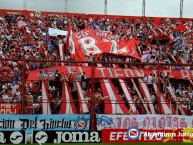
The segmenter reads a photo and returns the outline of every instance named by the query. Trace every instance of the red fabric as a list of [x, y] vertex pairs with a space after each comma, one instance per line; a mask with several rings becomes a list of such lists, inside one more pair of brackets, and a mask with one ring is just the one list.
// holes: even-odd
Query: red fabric
[[[149, 75], [149, 74], [153, 73], [153, 70], [151, 68], [147, 69], [140, 68], [122, 69], [118, 68], [120, 69], [112, 68], [114, 69], [108, 68], [108, 69], [104, 67], [96, 67], [94, 68], [95, 74], [95, 78], [133, 78], [131, 77], [138, 78], [142, 78], [143, 76], [143, 74]], [[80, 74], [80, 70], [86, 73], [87, 78], [91, 78], [91, 67], [82, 66], [80, 67], [76, 66], [70, 67], [72, 66], [56, 66], [58, 67], [53, 67], [49, 69], [52, 70], [58, 70], [59, 73], [63, 72], [76, 70], [78, 74], [79, 72]], [[186, 70], [172, 70], [170, 73], [171, 77], [177, 79], [187, 79], [181, 74]], [[37, 81], [38, 79], [38, 75], [40, 70], [31, 70], [33, 71], [29, 71], [28, 80], [32, 80]], [[193, 79], [193, 70], [187, 70], [187, 71], [189, 78], [189, 79]], [[53, 77], [51, 73], [50, 73], [48, 77], [51, 78]], [[69, 75], [69, 82], [72, 78], [73, 80], [73, 74], [71, 79]], [[112, 73], [112, 75], [109, 75], [109, 71], [113, 72]], [[177, 64], [178, 62], [180, 63], [182, 61], [178, 60], [177, 59]], [[41, 71], [44, 71], [46, 69], [41, 69]], [[138, 71], [141, 73], [136, 73], [136, 71]], [[165, 70], [161, 71], [164, 72]]]
[[155, 18], [153, 19], [154, 21], [155, 26], [159, 26], [161, 22], [161, 18]]
[[73, 26], [71, 22], [69, 22], [68, 27], [68, 31], [72, 30], [73, 28]]
[[[61, 107], [59, 113], [60, 114], [65, 114], [69, 112], [66, 112], [68, 108], [67, 107], [66, 101], [70, 101], [70, 106], [72, 110], [73, 115], [74, 114], [77, 114], [77, 111], [75, 105], [73, 101], [72, 96], [70, 92], [69, 86], [68, 86], [67, 82], [62, 82], [62, 92]], [[70, 100], [67, 100], [66, 95], [66, 93], [68, 93], [69, 97]], [[69, 92], [66, 92], [66, 88], [67, 90]]]
[[180, 31], [185, 31], [186, 29], [186, 28], [183, 24], [179, 24], [176, 26], [176, 30], [182, 32]]
[[126, 56], [130, 56], [135, 58], [141, 60], [141, 58], [138, 53], [136, 49], [136, 43], [134, 39], [130, 40], [119, 40], [117, 36], [112, 35], [110, 32], [102, 31], [98, 31], [90, 29], [86, 29], [73, 33], [72, 43], [74, 43], [74, 47], [73, 48], [74, 52], [72, 53], [71, 53], [73, 58], [75, 58], [75, 60], [85, 60], [85, 57], [92, 55], [99, 55], [103, 53], [109, 53], [117, 55]]

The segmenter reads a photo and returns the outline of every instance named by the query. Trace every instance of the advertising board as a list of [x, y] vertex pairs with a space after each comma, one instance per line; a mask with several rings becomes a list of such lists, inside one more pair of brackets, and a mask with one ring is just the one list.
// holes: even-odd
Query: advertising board
[[138, 128], [133, 126], [127, 129], [103, 129], [101, 135], [102, 136], [101, 141], [104, 143], [113, 143], [117, 142], [121, 143], [132, 142], [193, 142], [193, 129], [186, 128], [184, 129], [138, 129]]
[[90, 115], [89, 114], [81, 115], [64, 114], [56, 115], [43, 115], [45, 114], [37, 115], [18, 115], [10, 114], [6, 114], [4, 115], [0, 115], [0, 131], [9, 131], [7, 130], [14, 131], [19, 131], [28, 129], [35, 130], [63, 130], [61, 131], [68, 130], [89, 130], [90, 119]]
[[79, 143], [94, 143], [101, 142], [101, 133], [97, 131], [34, 131], [33, 134], [33, 143], [37, 143], [41, 144], [46, 143]]
[[189, 127], [193, 127], [193, 118], [192, 116], [176, 115], [158, 115], [154, 114], [136, 115], [119, 115], [97, 114], [96, 119], [97, 117], [97, 130], [107, 129], [127, 129], [132, 126], [137, 126], [135, 127], [142, 128], [153, 129], [158, 128], [171, 129], [175, 128], [180, 129]]
[[18, 132], [20, 131], [2, 131], [4, 132], [0, 132], [0, 144], [16, 144], [25, 143], [25, 132], [23, 131]]

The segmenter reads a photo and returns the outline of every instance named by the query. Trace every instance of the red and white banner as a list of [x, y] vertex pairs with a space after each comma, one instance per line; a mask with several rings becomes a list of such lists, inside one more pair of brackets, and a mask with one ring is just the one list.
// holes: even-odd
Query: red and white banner
[[151, 115], [147, 114], [143, 115], [113, 115], [97, 114], [96, 119], [97, 117], [97, 130], [108, 129], [112, 128], [113, 129], [127, 129], [132, 126], [135, 126], [139, 128], [151, 129], [158, 128], [162, 128], [160, 129], [166, 128], [164, 129], [182, 128], [193, 127], [193, 118], [192, 116], [174, 115]]
[[141, 92], [145, 98], [146, 98], [149, 103], [148, 102], [148, 106], [152, 114], [155, 114], [155, 108], [154, 108], [150, 93], [147, 85], [144, 81], [143, 79], [139, 78], [138, 81], [139, 87], [141, 91]]
[[[95, 67], [94, 70], [94, 77], [97, 78], [102, 78], [106, 79], [113, 78], [121, 78], [119, 79], [128, 78], [143, 78], [145, 73], [148, 77], [149, 74], [157, 73], [157, 71], [148, 69], [134, 68], [131, 69], [127, 68], [128, 69], [117, 68]], [[91, 67], [83, 66], [59, 66], [57, 67], [51, 67], [49, 70], [47, 69], [48, 74], [50, 79], [52, 79], [54, 75], [55, 70], [58, 70], [59, 73], [64, 72], [65, 74], [68, 70], [68, 72], [73, 72], [75, 69], [78, 75], [79, 74], [83, 72], [85, 72], [87, 78], [91, 78]], [[193, 70], [162, 70], [163, 75], [167, 75], [168, 72], [170, 77], [170, 78], [181, 79], [192, 80], [193, 78]], [[38, 77], [40, 70], [33, 70], [31, 71], [30, 71], [28, 76], [28, 80], [38, 80]], [[44, 72], [44, 69], [41, 69], [42, 73]], [[160, 71], [161, 73], [161, 70]]]
[[169, 103], [166, 99], [162, 92], [160, 91], [158, 87], [156, 83], [153, 83], [153, 87], [156, 94], [158, 93], [158, 89], [159, 90], [160, 100], [160, 101], [164, 103], [161, 103], [161, 113], [164, 114], [176, 114], [176, 109], [175, 111], [174, 106], [173, 108], [171, 104], [169, 104]]
[[[134, 103], [133, 97], [131, 97], [131, 91], [132, 90], [128, 89], [126, 81], [123, 79], [118, 79], [120, 85], [126, 98], [129, 103], [130, 108], [135, 112], [137, 111], [137, 109]], [[113, 64], [114, 69], [115, 68], [118, 68], [119, 66], [115, 64]]]
[[136, 44], [134, 39], [128, 41], [124, 40], [119, 40], [118, 36], [113, 35], [111, 32], [104, 31], [98, 30], [98, 31], [90, 29], [85, 29], [78, 32], [74, 32], [70, 37], [69, 41], [69, 46], [72, 57], [76, 60], [84, 60], [86, 56], [87, 57], [91, 56], [91, 54], [94, 55], [99, 55], [103, 53], [107, 53], [125, 56], [128, 56], [136, 58], [141, 60], [141, 58], [138, 53], [136, 49]]
[[85, 99], [85, 94], [84, 96], [83, 90], [81, 86], [80, 82], [77, 81], [76, 84], [78, 94], [79, 100], [80, 113], [88, 113], [90, 111], [89, 108], [89, 104], [88, 100]]
[[0, 103], [0, 114], [19, 114], [20, 108], [20, 103]]
[[48, 87], [46, 81], [42, 81], [42, 114], [51, 114], [50, 102], [49, 104], [50, 100], [51, 101], [48, 94]]
[[113, 143], [117, 142], [121, 143], [138, 142], [161, 142], [159, 143], [168, 142], [192, 142], [193, 129], [152, 129], [139, 129], [135, 127], [131, 127], [127, 129], [103, 129], [101, 133], [101, 142], [104, 143]]
[[75, 104], [73, 101], [72, 95], [71, 95], [69, 86], [68, 86], [67, 82], [62, 82], [62, 92], [61, 105], [60, 109], [59, 114], [78, 114], [76, 109]]
[[106, 98], [104, 102], [105, 102], [105, 108], [104, 113], [107, 114], [124, 114], [128, 113], [128, 110], [124, 104], [124, 102], [123, 102], [121, 97], [118, 94], [115, 88], [110, 79], [101, 79], [100, 82], [102, 90], [104, 96], [109, 96], [109, 98]]

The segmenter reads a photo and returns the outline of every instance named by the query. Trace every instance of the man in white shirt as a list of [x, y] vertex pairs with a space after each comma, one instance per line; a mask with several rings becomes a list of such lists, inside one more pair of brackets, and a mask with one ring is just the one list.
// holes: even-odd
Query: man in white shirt
[[146, 84], [148, 82], [148, 78], [146, 74], [145, 74], [143, 79]]

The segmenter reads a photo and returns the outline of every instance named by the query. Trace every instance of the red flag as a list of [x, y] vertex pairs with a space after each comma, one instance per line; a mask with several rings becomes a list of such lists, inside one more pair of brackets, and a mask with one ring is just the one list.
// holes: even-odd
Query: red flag
[[123, 55], [128, 56], [141, 60], [141, 56], [139, 56], [138, 52], [137, 52], [135, 39], [133, 39], [128, 41], [122, 40], [119, 42], [120, 50], [123, 50], [125, 46], [126, 49], [127, 47], [127, 52], [125, 53], [123, 53]]
[[91, 54], [94, 55], [99, 55], [103, 53], [108, 53], [133, 57], [141, 60], [141, 58], [138, 53], [136, 49], [136, 47], [135, 40], [133, 39], [128, 41], [124, 40], [119, 40], [118, 37], [117, 37], [113, 35], [109, 32], [103, 31], [97, 31], [90, 29], [86, 29], [73, 33], [73, 36], [71, 35], [69, 44], [70, 48], [71, 56], [75, 58], [75, 60], [84, 60], [86, 56], [87, 57], [91, 56]]

